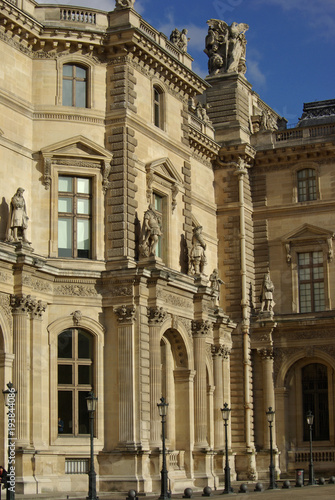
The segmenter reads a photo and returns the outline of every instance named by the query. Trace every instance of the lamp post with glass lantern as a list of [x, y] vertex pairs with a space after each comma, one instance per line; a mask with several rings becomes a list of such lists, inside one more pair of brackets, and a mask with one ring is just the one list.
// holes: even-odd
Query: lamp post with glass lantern
[[97, 399], [91, 390], [86, 398], [88, 412], [89, 412], [90, 436], [90, 466], [88, 475], [89, 477], [89, 488], [87, 500], [98, 500], [98, 497], [96, 495], [96, 475], [94, 467], [94, 450], [93, 446], [94, 434], [94, 415], [96, 408], [96, 403]]
[[[11, 451], [14, 442], [13, 438], [15, 433], [12, 426], [8, 425], [8, 463], [7, 472], [10, 477], [7, 478], [8, 481], [14, 482], [14, 487], [10, 489], [7, 484], [6, 500], [15, 500], [15, 469], [14, 465], [10, 470], [11, 456]], [[14, 388], [13, 384], [10, 381], [7, 385], [7, 389], [2, 391], [5, 399], [5, 406], [9, 408], [8, 415], [11, 416], [14, 423], [14, 430], [15, 428], [15, 396], [17, 392]], [[11, 395], [14, 397], [10, 400]]]
[[233, 492], [233, 488], [231, 488], [230, 467], [229, 467], [228, 444], [228, 423], [230, 416], [231, 409], [229, 408], [227, 403], [224, 403], [224, 406], [221, 410], [225, 428], [225, 458], [226, 462], [225, 467], [225, 488], [223, 492], [223, 494], [227, 494]]
[[307, 423], [309, 426], [310, 446], [310, 452], [309, 473], [309, 479], [308, 484], [310, 485], [315, 485], [314, 472], [313, 458], [312, 451], [312, 429], [314, 420], [314, 416], [311, 411], [310, 409], [306, 415]]
[[275, 481], [275, 467], [273, 461], [273, 443], [272, 430], [274, 419], [275, 411], [272, 410], [272, 407], [269, 407], [268, 411], [266, 413], [270, 431], [270, 467], [269, 465], [270, 480], [269, 489], [276, 489], [277, 485]]
[[166, 402], [164, 397], [161, 397], [161, 402], [157, 404], [161, 418], [162, 426], [162, 459], [161, 482], [161, 494], [158, 500], [165, 500], [169, 498], [168, 493], [168, 474], [166, 466], [166, 459], [165, 436], [165, 427], [168, 404]]

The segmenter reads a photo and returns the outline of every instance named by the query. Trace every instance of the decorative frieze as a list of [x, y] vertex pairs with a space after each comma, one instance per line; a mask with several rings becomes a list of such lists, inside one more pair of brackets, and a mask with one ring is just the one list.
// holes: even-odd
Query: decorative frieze
[[55, 295], [65, 295], [81, 297], [92, 297], [97, 296], [97, 291], [95, 285], [84, 284], [76, 283], [68, 283], [64, 284], [55, 285], [54, 290]]
[[51, 283], [34, 277], [23, 273], [22, 278], [22, 284], [29, 287], [34, 290], [42, 292], [51, 293], [52, 293], [53, 288]]

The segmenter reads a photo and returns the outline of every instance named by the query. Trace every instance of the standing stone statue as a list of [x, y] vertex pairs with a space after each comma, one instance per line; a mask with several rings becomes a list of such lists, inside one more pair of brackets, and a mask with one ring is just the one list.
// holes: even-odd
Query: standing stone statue
[[271, 280], [270, 275], [270, 271], [268, 270], [266, 274], [264, 276], [261, 291], [260, 302], [261, 300], [261, 313], [266, 312], [273, 313], [273, 308], [275, 304], [273, 298], [274, 286], [272, 281]]
[[158, 243], [159, 238], [162, 234], [161, 225], [161, 218], [154, 208], [152, 204], [150, 204], [148, 209], [144, 214], [142, 243], [140, 244], [139, 249], [142, 256], [145, 257], [155, 256], [156, 252], [156, 248]]
[[28, 218], [26, 210], [26, 205], [25, 200], [23, 196], [24, 188], [19, 187], [14, 195], [11, 200], [10, 206], [9, 223], [8, 222], [7, 241], [10, 242], [22, 242], [29, 243], [26, 237], [26, 231], [28, 227]]
[[184, 28], [181, 32], [176, 28], [172, 31], [172, 32], [170, 36], [170, 41], [179, 48], [182, 52], [186, 52], [187, 50], [187, 46], [189, 39], [187, 36], [188, 30]]
[[210, 76], [219, 73], [231, 73], [236, 72], [242, 74], [246, 72], [245, 58], [246, 52], [246, 44], [245, 33], [249, 27], [247, 24], [233, 22], [230, 27], [223, 21], [214, 19], [210, 19], [207, 23], [209, 27], [205, 42], [206, 46], [204, 51], [209, 57], [208, 67]]
[[115, 0], [115, 10], [123, 9], [128, 8], [133, 8], [135, 0]]
[[217, 268], [215, 268], [209, 278], [209, 279], [211, 283], [211, 287], [213, 291], [213, 293], [216, 297], [215, 303], [218, 305], [220, 304], [220, 289], [222, 284], [224, 284], [223, 280], [219, 277], [219, 273]]
[[193, 229], [192, 245], [190, 253], [190, 274], [198, 275], [203, 273], [205, 266], [207, 262], [205, 252], [206, 248], [206, 244], [202, 235], [202, 226], [198, 226]]

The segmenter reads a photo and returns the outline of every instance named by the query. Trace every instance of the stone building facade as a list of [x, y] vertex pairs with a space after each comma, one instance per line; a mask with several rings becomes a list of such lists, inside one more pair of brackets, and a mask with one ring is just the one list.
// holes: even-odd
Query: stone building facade
[[[98, 399], [95, 417], [95, 464], [99, 491], [136, 489], [140, 493], [157, 492], [160, 486], [161, 452], [161, 424], [157, 406], [163, 395], [169, 404], [167, 423], [167, 459], [172, 492], [183, 491], [186, 486], [221, 488], [224, 478], [224, 428], [220, 410], [226, 402], [231, 410], [228, 440], [233, 479], [266, 479], [269, 462], [269, 433], [266, 410], [275, 408], [274, 445], [277, 475], [288, 476], [298, 467], [307, 466], [309, 445], [305, 417], [309, 409], [315, 414], [315, 467], [329, 472], [334, 455], [334, 286], [333, 238], [334, 224], [334, 101], [305, 104], [303, 116], [294, 130], [255, 94], [245, 77], [245, 24], [228, 26], [222, 21], [210, 20], [206, 48], [209, 59], [209, 76], [204, 81], [193, 72], [185, 32], [174, 31], [170, 41], [141, 18], [132, 1], [117, 1], [114, 12], [37, 4], [34, 0], [0, 0], [0, 101], [1, 195], [0, 216], [0, 383], [3, 390], [10, 380], [16, 389], [16, 492], [83, 491], [89, 462], [90, 446], [86, 397], [91, 390]], [[5, 405], [0, 405], [0, 436], [3, 463], [7, 463], [7, 420]], [[223, 32], [231, 42], [227, 47], [220, 41]]]

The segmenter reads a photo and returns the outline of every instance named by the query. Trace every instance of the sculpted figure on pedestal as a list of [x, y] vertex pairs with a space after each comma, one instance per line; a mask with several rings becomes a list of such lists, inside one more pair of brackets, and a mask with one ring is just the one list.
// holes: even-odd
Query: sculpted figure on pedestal
[[273, 312], [273, 308], [275, 304], [273, 300], [274, 285], [273, 284], [270, 277], [270, 271], [268, 270], [266, 274], [264, 276], [262, 286], [260, 299], [261, 303], [261, 312], [268, 312], [272, 313]]
[[135, 0], [115, 0], [115, 8], [116, 10], [120, 9], [129, 8], [133, 8]]
[[19, 187], [11, 200], [10, 207], [9, 221], [8, 225], [7, 236], [7, 242], [22, 242], [29, 243], [26, 237], [26, 232], [28, 225], [28, 217], [26, 211], [26, 205], [25, 200], [23, 196], [24, 189]]
[[216, 304], [219, 305], [220, 301], [220, 288], [222, 284], [224, 284], [223, 280], [221, 278], [220, 280], [218, 269], [214, 269], [212, 274], [210, 275], [209, 279], [211, 283], [211, 287], [213, 291], [216, 295]]
[[190, 274], [198, 275], [202, 273], [207, 262], [205, 252], [206, 248], [206, 244], [202, 235], [202, 226], [198, 226], [193, 229], [192, 245], [190, 253]]
[[140, 252], [142, 256], [146, 257], [155, 256], [156, 249], [158, 242], [159, 238], [162, 234], [161, 225], [161, 219], [158, 213], [154, 209], [153, 205], [150, 203], [148, 210], [144, 213], [143, 230], [143, 235], [142, 242], [140, 245]]
[[214, 19], [210, 19], [207, 23], [209, 27], [205, 42], [206, 46], [204, 51], [209, 57], [208, 67], [210, 76], [219, 73], [231, 73], [235, 72], [243, 74], [246, 72], [245, 58], [246, 52], [246, 41], [244, 33], [248, 30], [249, 26], [244, 23], [239, 23], [233, 22], [230, 27], [223, 21]]
[[187, 44], [189, 40], [187, 37], [188, 30], [184, 29], [180, 32], [176, 27], [172, 32], [170, 36], [170, 41], [179, 48], [182, 52], [186, 52], [187, 50]]

